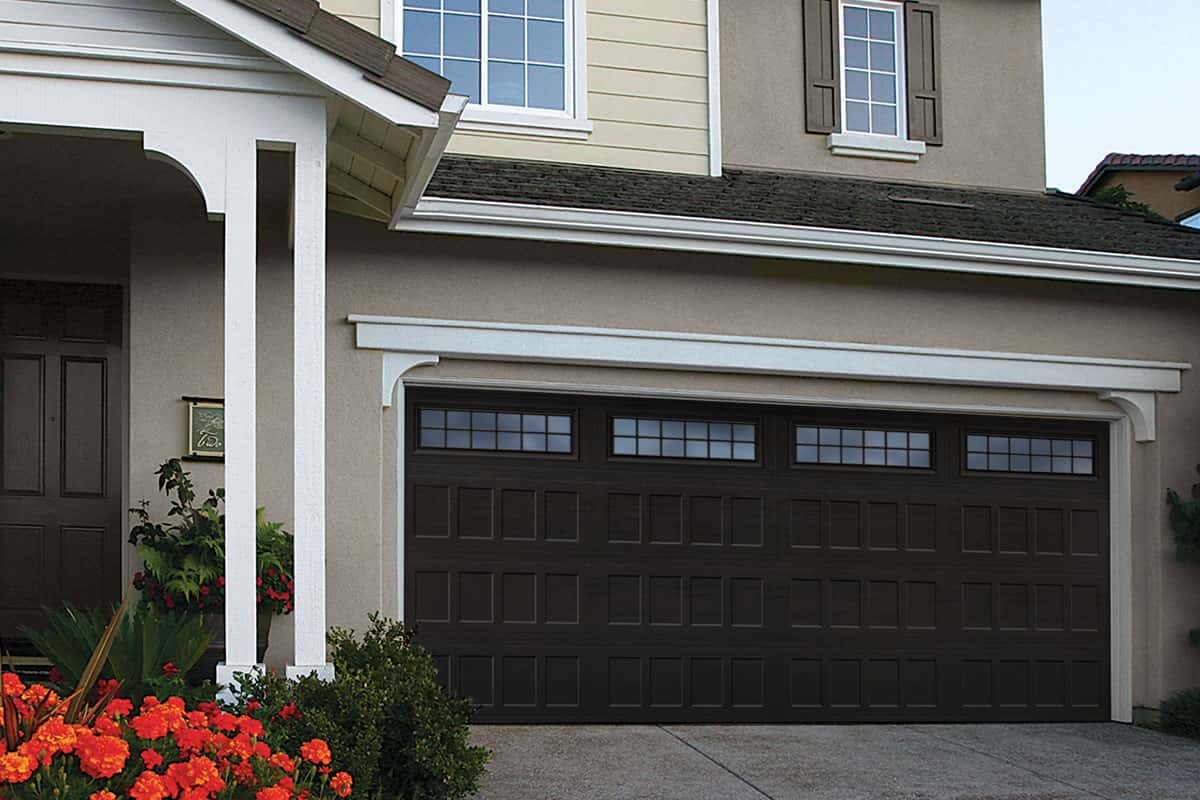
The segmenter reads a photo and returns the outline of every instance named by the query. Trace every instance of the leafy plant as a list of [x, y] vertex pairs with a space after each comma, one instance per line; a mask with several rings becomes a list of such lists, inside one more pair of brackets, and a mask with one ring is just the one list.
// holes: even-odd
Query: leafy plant
[[468, 700], [449, 696], [436, 679], [436, 666], [427, 652], [413, 642], [413, 631], [401, 624], [372, 614], [370, 627], [359, 640], [352, 631], [334, 629], [328, 634], [336, 677], [328, 683], [311, 676], [292, 682], [278, 675], [257, 673], [243, 681], [242, 708], [251, 711], [286, 748], [313, 736], [327, 739], [337, 752], [345, 754], [345, 767], [355, 775], [355, 796], [375, 798], [419, 798], [431, 800], [453, 800], [474, 794], [491, 753], [468, 743], [468, 728], [474, 709]]
[[[1167, 502], [1170, 509], [1170, 519], [1175, 545], [1175, 555], [1178, 560], [1193, 563], [1200, 563], [1200, 482], [1192, 486], [1190, 499], [1184, 500], [1173, 490], [1167, 491]], [[1189, 631], [1189, 641], [1194, 646], [1200, 647], [1200, 628]], [[1200, 472], [1199, 464], [1196, 472]]]
[[1200, 687], [1175, 692], [1163, 702], [1160, 711], [1160, 729], [1166, 732], [1200, 739]]
[[119, 682], [109, 682], [94, 701], [90, 699], [100, 679], [102, 667], [108, 657], [120, 620], [126, 612], [128, 600], [126, 596], [99, 637], [80, 673], [73, 692], [64, 698], [46, 687], [38, 687], [38, 691], [25, 690], [18, 694], [9, 688], [20, 682], [9, 679], [8, 674], [16, 678], [15, 672], [7, 673], [0, 681], [0, 722], [3, 726], [3, 742], [7, 751], [12, 752], [34, 739], [42, 725], [55, 717], [61, 717], [65, 724], [91, 725], [100, 715], [119, 690]]
[[[138, 699], [151, 694], [161, 699], [176, 695], [195, 700], [211, 700], [215, 690], [214, 686], [188, 687], [183, 677], [206, 651], [210, 637], [203, 631], [203, 619], [198, 616], [162, 612], [144, 604], [131, 614], [123, 614], [115, 630], [106, 660], [101, 666], [100, 679], [118, 681], [123, 695]], [[79, 680], [105, 629], [104, 614], [98, 610], [82, 611], [69, 604], [49, 615], [48, 626], [43, 630], [24, 629], [23, 633], [56, 668], [61, 676], [60, 683], [72, 685]]]
[[[224, 550], [225, 538], [224, 489], [209, 490], [207, 497], [197, 506], [195, 485], [178, 459], [170, 459], [157, 469], [159, 491], [172, 498], [165, 521], [153, 521], [146, 499], [130, 511], [136, 522], [130, 533], [129, 543], [138, 546], [145, 570], [134, 575], [134, 587], [141, 591], [146, 602], [166, 611], [179, 610], [220, 613], [225, 605]], [[265, 521], [263, 509], [259, 507], [256, 517], [258, 606], [279, 615], [290, 613], [294, 608], [293, 557], [293, 539], [280, 522]]]
[[1122, 209], [1136, 212], [1154, 220], [1164, 222], [1171, 222], [1167, 218], [1155, 211], [1148, 205], [1142, 202], [1134, 200], [1134, 195], [1123, 184], [1118, 184], [1107, 187], [1090, 196], [1096, 202]]

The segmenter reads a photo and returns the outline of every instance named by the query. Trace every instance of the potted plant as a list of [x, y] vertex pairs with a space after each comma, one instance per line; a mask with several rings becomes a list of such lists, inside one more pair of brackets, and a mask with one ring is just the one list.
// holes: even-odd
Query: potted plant
[[[159, 490], [172, 499], [165, 521], [153, 521], [147, 500], [130, 511], [136, 522], [130, 533], [129, 542], [138, 547], [145, 568], [134, 575], [134, 587], [140, 591], [144, 602], [163, 610], [202, 615], [206, 631], [212, 636], [208, 650], [195, 666], [193, 676], [210, 677], [224, 656], [225, 622], [225, 542], [224, 489], [209, 490], [207, 498], [197, 505], [194, 485], [178, 459], [170, 459], [157, 470]], [[267, 522], [260, 507], [257, 514], [257, 660], [264, 660], [273, 615], [291, 613], [294, 607], [293, 538], [278, 522]]]

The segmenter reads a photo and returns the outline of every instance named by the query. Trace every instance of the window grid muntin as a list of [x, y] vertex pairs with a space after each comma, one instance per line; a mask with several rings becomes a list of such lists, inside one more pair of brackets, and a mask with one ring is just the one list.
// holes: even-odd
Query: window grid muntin
[[[483, 107], [518, 110], [569, 117], [575, 113], [575, 69], [574, 26], [577, 22], [574, 0], [561, 0], [561, 17], [530, 13], [530, 3], [544, 3], [548, 0], [520, 0], [522, 13], [491, 9], [491, 0], [425, 0], [403, 0], [401, 12], [401, 51], [403, 55], [443, 75], [446, 61], [475, 64], [478, 93], [470, 98], [471, 102]], [[471, 58], [445, 55], [445, 26], [443, 18], [446, 14], [479, 17], [478, 56]], [[522, 65], [524, 105], [498, 103], [491, 100], [489, 62]], [[490, 53], [490, 32], [489, 21], [491, 17], [522, 20], [522, 36], [523, 60], [492, 57]], [[408, 12], [435, 15], [439, 18], [439, 55], [409, 50], [405, 33]], [[562, 27], [561, 62], [529, 59], [529, 27], [531, 23], [553, 23]], [[561, 70], [561, 105], [529, 105], [529, 75], [531, 66]], [[465, 10], [454, 7], [465, 3], [475, 5], [478, 10]], [[436, 60], [438, 65], [427, 63]]]
[[843, 466], [861, 468], [933, 469], [933, 432], [929, 430], [819, 425], [813, 424], [796, 424], [793, 428], [793, 462], [801, 466]]
[[751, 422], [635, 416], [631, 415], [610, 418], [610, 454], [616, 457], [675, 459], [697, 461], [729, 461], [741, 463], [753, 463], [758, 460], [759, 446], [758, 424]]
[[1075, 437], [978, 433], [967, 433], [964, 451], [964, 465], [967, 472], [979, 472], [1091, 477], [1096, 476], [1096, 443], [1094, 439]]
[[[846, 132], [901, 138], [907, 136], [904, 102], [903, 59], [904, 55], [903, 18], [898, 5], [883, 0], [865, 1], [841, 3], [840, 10], [840, 34], [841, 76], [842, 130]], [[849, 98], [849, 72], [861, 73], [867, 77], [868, 95], [866, 101]], [[872, 75], [888, 78], [895, 99], [888, 102], [877, 102], [871, 99], [873, 92]], [[886, 14], [891, 16], [891, 40], [874, 37], [870, 26], [872, 14]], [[890, 108], [895, 117], [894, 130], [887, 132], [876, 130], [874, 106]], [[890, 69], [875, 69], [872, 43], [891, 46], [892, 54]], [[851, 103], [867, 106], [868, 124], [867, 129], [850, 127]], [[852, 49], [847, 42], [864, 44], [867, 52], [866, 67], [849, 66], [848, 54]], [[851, 11], [864, 13], [867, 19], [866, 35], [850, 34], [848, 18]]]
[[469, 409], [445, 407], [423, 407], [418, 409], [417, 444], [420, 449], [565, 455], [574, 452], [574, 417], [567, 413], [520, 410]]

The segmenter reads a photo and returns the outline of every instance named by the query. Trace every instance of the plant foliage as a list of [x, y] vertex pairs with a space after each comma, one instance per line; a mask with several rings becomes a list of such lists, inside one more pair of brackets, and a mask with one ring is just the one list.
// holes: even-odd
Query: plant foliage
[[1192, 688], [1175, 692], [1163, 702], [1160, 711], [1160, 728], [1166, 732], [1200, 739], [1200, 688]]
[[491, 753], [468, 743], [468, 725], [475, 710], [468, 700], [451, 697], [436, 680], [436, 666], [427, 652], [412, 641], [413, 631], [399, 623], [372, 615], [370, 627], [359, 640], [351, 631], [333, 629], [329, 637], [336, 678], [328, 683], [311, 676], [293, 682], [277, 675], [259, 673], [243, 682], [243, 703], [252, 702], [255, 712], [287, 748], [307, 738], [318, 737], [328, 740], [335, 751], [345, 753], [345, 765], [354, 775], [357, 797], [453, 800], [474, 794]]
[[[195, 485], [178, 459], [170, 459], [157, 470], [159, 491], [171, 498], [165, 520], [153, 521], [147, 499], [130, 511], [136, 522], [130, 533], [129, 543], [137, 546], [145, 570], [134, 575], [134, 584], [147, 602], [162, 609], [222, 613], [225, 600], [224, 578], [225, 542], [224, 488], [209, 490], [207, 497], [197, 505]], [[283, 615], [293, 610], [293, 539], [280, 522], [265, 521], [263, 509], [257, 509], [257, 576], [259, 608]]]
[[[114, 631], [110, 649], [100, 671], [100, 679], [119, 681], [122, 695], [135, 698], [153, 695], [162, 700], [175, 694], [192, 700], [212, 699], [214, 687], [188, 687], [183, 678], [205, 652], [210, 640], [200, 616], [163, 612], [149, 606], [141, 606], [135, 612], [122, 615]], [[63, 608], [50, 613], [47, 627], [42, 630], [25, 629], [23, 633], [57, 669], [63, 684], [73, 685], [79, 681], [105, 630], [105, 613], [98, 610], [82, 611], [67, 603]]]
[[1099, 203], [1139, 213], [1154, 220], [1164, 222], [1171, 222], [1167, 218], [1155, 211], [1145, 203], [1134, 200], [1134, 194], [1127, 189], [1123, 184], [1117, 184], [1105, 188], [1091, 195], [1091, 199]]

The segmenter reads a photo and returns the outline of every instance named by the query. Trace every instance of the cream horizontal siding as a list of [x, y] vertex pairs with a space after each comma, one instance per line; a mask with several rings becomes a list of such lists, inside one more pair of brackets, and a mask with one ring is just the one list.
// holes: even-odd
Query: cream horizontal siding
[[[391, 37], [389, 33], [380, 31], [380, 0], [320, 0], [319, 4], [322, 9], [338, 16], [376, 35], [383, 35], [387, 38]], [[397, 7], [402, 6], [403, 0], [395, 0]]]
[[176, 53], [255, 57], [262, 55], [167, 0], [73, 0], [66, 2], [51, 0], [0, 0], [0, 39], [28, 44], [70, 45], [81, 48], [116, 48], [149, 53]]
[[451, 140], [449, 151], [460, 154], [577, 163], [702, 174], [708, 172], [707, 39], [705, 0], [587, 0], [587, 59], [588, 115], [594, 129], [585, 140], [461, 130]]

